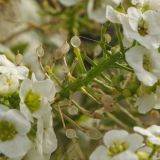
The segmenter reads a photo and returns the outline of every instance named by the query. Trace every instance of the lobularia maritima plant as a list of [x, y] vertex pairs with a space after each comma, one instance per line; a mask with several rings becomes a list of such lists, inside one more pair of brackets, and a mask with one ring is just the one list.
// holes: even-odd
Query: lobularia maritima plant
[[[16, 0], [16, 5], [23, 10], [24, 5], [29, 6], [30, 10], [24, 10], [25, 15], [35, 15], [35, 23], [31, 22], [26, 24], [25, 28], [22, 27], [18, 32], [14, 32], [5, 39], [0, 39], [0, 147], [0, 160], [85, 160], [160, 160], [160, 115], [159, 111], [160, 107], [160, 55], [159, 51], [160, 43], [160, 0], [102, 0], [98, 1], [94, 0], [82, 1], [84, 0], [35, 1], [29, 0], [27, 3], [23, 0], [22, 4]], [[0, 0], [0, 7], [15, 7], [13, 2]], [[56, 29], [60, 27], [61, 33], [53, 33], [53, 28]], [[20, 44], [21, 38], [31, 44]], [[23, 33], [30, 31], [34, 33], [29, 33], [23, 34]], [[35, 44], [40, 44], [36, 49]], [[19, 52], [20, 48], [24, 55]], [[34, 12], [36, 9], [40, 14]], [[33, 48], [31, 43], [35, 43]], [[14, 43], [18, 41], [19, 45]], [[11, 16], [7, 14], [7, 18]], [[22, 35], [22, 37], [16, 37]]]

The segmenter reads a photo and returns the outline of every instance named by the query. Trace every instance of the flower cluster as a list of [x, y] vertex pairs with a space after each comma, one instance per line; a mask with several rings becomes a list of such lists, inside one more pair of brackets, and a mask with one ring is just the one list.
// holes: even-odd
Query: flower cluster
[[[90, 160], [98, 160], [96, 159], [103, 160], [151, 160], [149, 159], [155, 160], [160, 158], [159, 154], [158, 156], [158, 152], [160, 145], [160, 137], [159, 139], [160, 131], [160, 126], [153, 125], [148, 128], [144, 129], [140, 127], [134, 127], [134, 131], [138, 133], [134, 133], [130, 134], [127, 131], [123, 130], [112, 130], [106, 133], [105, 134], [103, 138], [104, 145], [100, 145], [100, 146], [96, 148], [90, 156]], [[143, 136], [147, 137], [146, 140]]]
[[[132, 4], [124, 8], [121, 3], [116, 9], [112, 5], [107, 5], [106, 13], [106, 17], [110, 22], [122, 25], [124, 40], [128, 44], [126, 44], [128, 48], [125, 54], [125, 58], [128, 63], [133, 69], [139, 81], [141, 81], [144, 85], [148, 86], [152, 86], [156, 84], [160, 77], [160, 67], [159, 63], [160, 59], [159, 51], [160, 41], [160, 25], [158, 21], [160, 14], [159, 8], [160, 8], [160, 0], [154, 1], [148, 0], [140, 1], [136, 1], [132, 0]], [[138, 100], [136, 104], [139, 108], [140, 113], [145, 113], [149, 111], [153, 108], [159, 109], [158, 101], [155, 100], [156, 95], [152, 93], [148, 95], [143, 95]], [[149, 101], [148, 107], [143, 106], [148, 103]], [[150, 106], [149, 104], [152, 103]]]
[[49, 159], [52, 153], [57, 147], [57, 141], [55, 133], [53, 129], [53, 120], [51, 108], [51, 103], [54, 99], [55, 94], [56, 92], [54, 82], [50, 79], [46, 79], [39, 81], [36, 79], [34, 74], [29, 74], [29, 69], [22, 65], [16, 65], [7, 59], [5, 55], [0, 55], [0, 159], [4, 159], [19, 160], [23, 159], [28, 160], [45, 160]]

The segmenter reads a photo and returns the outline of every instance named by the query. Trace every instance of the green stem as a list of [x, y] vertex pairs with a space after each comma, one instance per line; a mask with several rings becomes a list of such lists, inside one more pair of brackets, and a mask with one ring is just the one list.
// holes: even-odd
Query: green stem
[[71, 82], [70, 82], [65, 86], [63, 88], [60, 93], [61, 96], [64, 97], [69, 97], [69, 96], [70, 91], [76, 91], [80, 89], [81, 87], [86, 86], [92, 81], [93, 81], [94, 78], [101, 74], [101, 72], [107, 68], [109, 68], [119, 57], [120, 59], [120, 55], [121, 54], [117, 53], [113, 55], [110, 59], [104, 58], [100, 63], [95, 66], [89, 71], [88, 72], [88, 73], [83, 76], [79, 77], [75, 80]]
[[115, 89], [114, 88], [106, 84], [102, 81], [96, 78], [94, 80], [97, 84], [101, 86], [104, 91], [105, 89], [105, 91], [110, 93], [111, 92]]
[[106, 52], [108, 55], [108, 52], [106, 50], [106, 45], [105, 38], [105, 34], [107, 30], [109, 25], [111, 24], [109, 23], [110, 24], [106, 24], [102, 25], [101, 32], [101, 36], [100, 45], [102, 49], [103, 57], [106, 57]]
[[46, 70], [49, 75], [50, 75], [51, 79], [55, 80], [59, 86], [63, 88], [61, 81], [60, 81], [54, 73], [51, 68], [46, 67]]
[[87, 72], [87, 71], [83, 62], [83, 60], [81, 56], [81, 54], [79, 48], [74, 48], [74, 52], [78, 60], [78, 62], [83, 73]]
[[116, 33], [120, 46], [122, 53], [124, 54], [125, 49], [124, 48], [122, 39], [119, 25], [117, 24], [113, 25], [115, 26]]
[[116, 65], [120, 68], [121, 68], [130, 72], [133, 72], [133, 69], [130, 68], [121, 64], [117, 62], [114, 64]]
[[71, 98], [71, 102], [83, 113], [88, 116], [91, 116], [90, 112], [84, 108], [80, 106], [77, 102], [72, 99]]
[[[84, 57], [85, 55], [85, 60], [90, 64], [94, 66], [98, 66], [96, 65], [98, 64], [91, 59], [85, 54]], [[106, 81], [110, 83], [112, 83], [111, 79], [108, 77], [103, 73], [101, 73], [100, 76]]]

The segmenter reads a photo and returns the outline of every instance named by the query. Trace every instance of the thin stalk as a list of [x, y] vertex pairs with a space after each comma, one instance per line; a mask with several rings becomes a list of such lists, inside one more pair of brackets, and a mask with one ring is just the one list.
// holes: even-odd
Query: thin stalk
[[139, 126], [143, 126], [140, 120], [136, 118], [126, 109], [119, 104], [117, 102], [117, 105], [121, 111], [125, 113], [127, 115], [135, 122], [137, 122], [135, 123]]
[[72, 91], [76, 91], [80, 89], [81, 87], [86, 86], [91, 82], [92, 82], [94, 78], [100, 75], [102, 71], [110, 67], [120, 56], [120, 54], [118, 53], [116, 54], [115, 54], [109, 59], [104, 58], [100, 63], [95, 66], [89, 71], [88, 72], [88, 73], [81, 77], [79, 77], [75, 80], [71, 82], [70, 82], [61, 90], [60, 95], [64, 97], [68, 97], [71, 90]]
[[96, 78], [95, 77], [94, 82], [96, 82], [98, 84], [104, 89], [108, 92], [112, 92], [114, 89], [114, 88], [106, 84], [100, 80]]
[[117, 24], [113, 25], [115, 26], [116, 33], [120, 46], [122, 53], [124, 54], [125, 49], [124, 48], [122, 39], [119, 25]]
[[116, 123], [120, 126], [127, 130], [131, 130], [130, 129], [126, 124], [119, 120], [119, 119], [109, 112], [105, 112], [109, 118], [110, 118]]
[[[85, 56], [85, 60], [86, 58], [87, 62], [94, 66], [97, 66], [97, 63], [95, 62], [86, 55]], [[110, 83], [112, 83], [111, 79], [108, 77], [103, 73], [101, 73], [100, 76], [106, 81]]]
[[71, 101], [75, 106], [76, 107], [83, 113], [88, 116], [91, 116], [90, 112], [82, 107], [75, 101], [72, 99], [71, 100]]
[[83, 73], [87, 72], [87, 71], [83, 62], [83, 60], [81, 56], [80, 49], [78, 48], [74, 48], [74, 52], [78, 60], [78, 62]]

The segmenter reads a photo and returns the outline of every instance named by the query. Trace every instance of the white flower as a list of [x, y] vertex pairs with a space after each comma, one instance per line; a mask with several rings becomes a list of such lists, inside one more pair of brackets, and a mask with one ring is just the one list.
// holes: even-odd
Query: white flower
[[[158, 80], [160, 77], [160, 62], [159, 64], [160, 58], [160, 54], [155, 50], [149, 50], [141, 46], [135, 46], [127, 51], [125, 55], [126, 60], [131, 67], [133, 68], [136, 75], [138, 79], [144, 83], [145, 85], [150, 86], [154, 85]], [[144, 63], [146, 59], [144, 58], [147, 58], [147, 63], [146, 61], [147, 69], [145, 69]]]
[[129, 40], [131, 41], [135, 40], [137, 41], [144, 46], [149, 49], [154, 48], [158, 48], [160, 44], [160, 28], [159, 30], [160, 24], [158, 20], [160, 17], [160, 12], [155, 11], [153, 10], [149, 10], [143, 13], [142, 12], [141, 10], [133, 7], [128, 8], [127, 13], [128, 14], [124, 14], [114, 10], [111, 6], [108, 6], [107, 8], [106, 15], [107, 19], [114, 23], [118, 23], [122, 24], [124, 36]]
[[141, 11], [145, 10], [143, 11], [150, 10], [160, 10], [160, 0], [132, 0], [132, 4], [135, 5], [136, 5], [140, 8], [143, 10]]
[[128, 16], [126, 14], [116, 11], [112, 6], [108, 5], [107, 4], [106, 11], [106, 18], [113, 23], [117, 23], [121, 24], [122, 18]]
[[76, 4], [82, 0], [59, 0], [61, 4], [62, 4], [68, 7], [72, 6]]
[[134, 131], [135, 131], [141, 134], [142, 135], [147, 136], [147, 138], [149, 141], [150, 142], [153, 144], [158, 145], [160, 145], [160, 126], [154, 125], [151, 126], [146, 129], [144, 129], [140, 127], [134, 127]]
[[160, 88], [159, 86], [156, 90], [156, 93], [147, 94], [142, 96], [137, 99], [135, 106], [138, 106], [138, 110], [139, 112], [144, 114], [148, 112], [152, 109], [154, 108], [155, 109], [160, 109]]
[[43, 116], [37, 120], [37, 129], [36, 136], [31, 149], [27, 154], [25, 160], [49, 160], [52, 153], [53, 152], [54, 152], [57, 147], [57, 139], [55, 133], [53, 129], [53, 122], [52, 124], [53, 118], [50, 110], [48, 113], [43, 114]]
[[0, 105], [0, 153], [10, 158], [15, 158], [22, 157], [27, 153], [31, 146], [31, 143], [26, 134], [30, 131], [30, 124], [19, 111], [12, 109], [9, 110], [8, 108], [2, 105]]
[[101, 0], [99, 1], [100, 5], [97, 9], [93, 9], [96, 7], [97, 7], [95, 3], [96, 3], [96, 0], [89, 0], [87, 10], [89, 18], [94, 21], [98, 23], [105, 23], [107, 20], [105, 16], [106, 9], [106, 5], [110, 5], [116, 7], [114, 6], [118, 6], [121, 2], [121, 0]]
[[13, 75], [17, 77], [19, 79], [23, 79], [27, 78], [29, 72], [28, 68], [27, 68], [24, 66], [17, 66], [8, 60], [5, 55], [0, 55], [0, 73], [4, 73]]
[[17, 90], [19, 86], [19, 81], [16, 76], [9, 74], [0, 74], [0, 94], [12, 93], [13, 92]]
[[143, 137], [138, 135], [139, 134], [129, 134], [127, 131], [123, 130], [114, 130], [107, 132], [104, 136], [103, 141], [105, 145], [102, 145], [97, 148], [96, 149], [91, 155], [90, 158], [90, 160], [112, 160], [138, 160], [138, 158], [134, 153], [135, 151], [143, 145]]
[[29, 79], [25, 79], [22, 83], [20, 89], [20, 96], [21, 100], [20, 109], [22, 113], [27, 117], [25, 118], [32, 120], [32, 116], [36, 118], [39, 118], [44, 114], [50, 110], [50, 106], [48, 102], [53, 100], [56, 92], [55, 88], [54, 83], [52, 80], [48, 79], [40, 81], [34, 81]]

